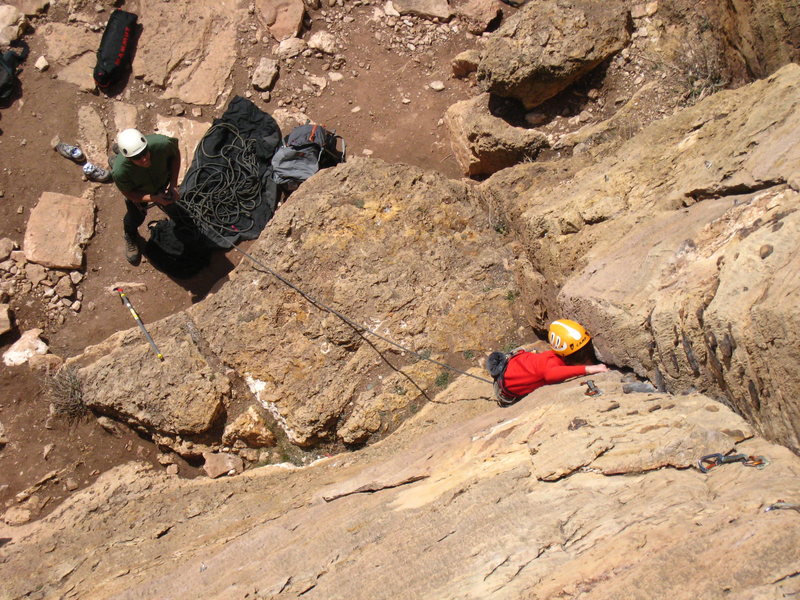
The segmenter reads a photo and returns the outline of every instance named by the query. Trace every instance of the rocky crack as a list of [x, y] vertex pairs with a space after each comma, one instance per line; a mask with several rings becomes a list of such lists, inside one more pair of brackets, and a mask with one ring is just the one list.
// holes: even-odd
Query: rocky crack
[[702, 188], [691, 190], [685, 195], [695, 201], [700, 201], [710, 199], [717, 199], [729, 196], [734, 196], [754, 193], [777, 186], [786, 184], [786, 180], [782, 178], [774, 179], [757, 182], [753, 185], [741, 184], [726, 186], [722, 184], [713, 185], [707, 188]]

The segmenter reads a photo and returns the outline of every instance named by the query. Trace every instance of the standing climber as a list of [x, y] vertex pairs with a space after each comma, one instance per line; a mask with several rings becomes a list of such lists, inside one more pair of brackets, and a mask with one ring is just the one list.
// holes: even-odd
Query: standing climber
[[127, 261], [135, 266], [141, 261], [140, 237], [137, 229], [144, 221], [148, 208], [154, 204], [169, 214], [173, 211], [174, 202], [179, 199], [178, 184], [178, 176], [181, 164], [181, 156], [177, 139], [158, 134], [144, 136], [138, 129], [125, 129], [118, 134], [116, 142], [119, 153], [113, 162], [112, 168], [113, 180], [124, 196], [127, 210], [123, 220]]
[[583, 327], [575, 321], [562, 319], [550, 323], [548, 339], [552, 350], [536, 353], [520, 350], [509, 355], [499, 352], [494, 352], [487, 358], [487, 368], [494, 379], [497, 402], [502, 406], [510, 406], [543, 385], [558, 383], [573, 377], [606, 372], [609, 368], [604, 364], [594, 364], [594, 352], [589, 335]]

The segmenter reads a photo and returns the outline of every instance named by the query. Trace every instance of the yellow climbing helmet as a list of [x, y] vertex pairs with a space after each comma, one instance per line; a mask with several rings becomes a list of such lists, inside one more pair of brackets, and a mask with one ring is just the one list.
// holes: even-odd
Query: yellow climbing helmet
[[550, 323], [548, 339], [551, 346], [555, 353], [561, 356], [567, 356], [583, 348], [591, 339], [585, 328], [575, 321], [565, 319], [560, 319]]

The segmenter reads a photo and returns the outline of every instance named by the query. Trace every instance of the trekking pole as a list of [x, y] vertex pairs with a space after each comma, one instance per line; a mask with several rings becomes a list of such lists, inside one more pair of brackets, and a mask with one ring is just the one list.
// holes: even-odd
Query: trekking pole
[[153, 349], [160, 361], [164, 361], [164, 357], [157, 346], [155, 342], [145, 327], [145, 326], [121, 287], [115, 288], [118, 293], [123, 304], [127, 307]]

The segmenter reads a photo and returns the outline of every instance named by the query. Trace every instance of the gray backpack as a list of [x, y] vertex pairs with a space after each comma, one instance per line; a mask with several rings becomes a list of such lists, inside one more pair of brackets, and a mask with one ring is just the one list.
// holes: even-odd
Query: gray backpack
[[[276, 151], [271, 161], [274, 181], [288, 190], [294, 190], [304, 181], [321, 169], [336, 165], [346, 160], [346, 146], [344, 140], [333, 131], [328, 131], [321, 125], [308, 123], [295, 128], [283, 139], [282, 144]], [[341, 151], [336, 147], [341, 139]]]

